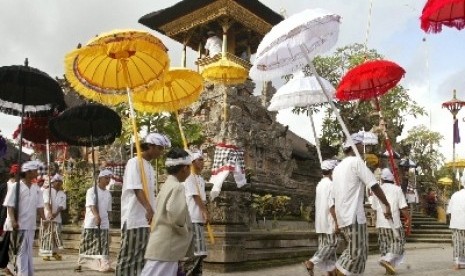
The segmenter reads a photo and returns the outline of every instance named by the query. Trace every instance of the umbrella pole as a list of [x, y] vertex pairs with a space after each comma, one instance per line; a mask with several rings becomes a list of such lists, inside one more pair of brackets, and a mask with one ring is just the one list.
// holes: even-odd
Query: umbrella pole
[[305, 57], [312, 72], [315, 76], [322, 89], [325, 96], [332, 109], [335, 114], [338, 121], [343, 131], [346, 136], [349, 143], [352, 149], [357, 157], [361, 158], [359, 153], [352, 139], [349, 131], [348, 130], [337, 109], [325, 88], [310, 58], [307, 54], [305, 49], [303, 45], [300, 45], [301, 51], [302, 53]]
[[[130, 115], [133, 131], [134, 138], [136, 146], [136, 150], [137, 158], [140, 170], [141, 178], [143, 186], [144, 193], [148, 202], [149, 202], [148, 188], [148, 184], [145, 173], [144, 164], [142, 158], [142, 154], [137, 128], [135, 117], [134, 107], [132, 102], [131, 91], [129, 87], [129, 78], [127, 66], [127, 60], [121, 60], [124, 75], [127, 87], [126, 89], [128, 98], [128, 102], [130, 111]], [[154, 208], [154, 206], [151, 207]]]
[[322, 163], [322, 157], [320, 145], [319, 139], [317, 136], [317, 135], [313, 118], [312, 111], [311, 113], [310, 108], [308, 105], [307, 114], [309, 115], [311, 124], [312, 130], [314, 136], [317, 152], [320, 163], [320, 166]]
[[[46, 152], [47, 158], [46, 156], [47, 162], [47, 173], [49, 185], [48, 190], [49, 195], [49, 199], [48, 203], [50, 207], [50, 211], [53, 215], [52, 196], [51, 189], [52, 189], [50, 173], [50, 146], [49, 139], [46, 139]], [[48, 224], [48, 230], [49, 238], [48, 243], [49, 243], [47, 248], [52, 248], [52, 239], [53, 235], [52, 226], [52, 222], [50, 219], [50, 222]]]
[[[90, 125], [91, 131], [91, 150], [92, 164], [93, 172], [92, 177], [94, 184], [95, 203], [97, 216], [98, 214], [99, 216], [99, 208], [98, 191], [96, 174], [95, 159], [94, 149], [93, 136], [93, 130], [92, 121]], [[97, 227], [98, 243], [99, 254], [102, 255], [101, 238], [101, 232], [100, 223]]]
[[385, 143], [386, 149], [388, 152], [389, 158], [389, 162], [393, 172], [395, 178], [396, 184], [400, 186], [400, 181], [398, 171], [394, 161], [394, 155], [391, 143], [386, 131], [386, 126], [384, 120], [384, 119], [380, 106], [379, 101], [377, 96], [373, 99], [375, 100], [376, 108], [379, 114], [382, 133], [385, 139]]

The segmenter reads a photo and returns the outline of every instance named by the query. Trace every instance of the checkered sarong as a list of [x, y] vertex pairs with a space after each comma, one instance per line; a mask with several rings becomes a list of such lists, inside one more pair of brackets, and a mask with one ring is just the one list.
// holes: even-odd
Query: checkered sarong
[[465, 265], [465, 230], [461, 229], [452, 229], [452, 233], [453, 253], [454, 263], [461, 266]]
[[[82, 231], [81, 240], [79, 252], [79, 258], [88, 258], [99, 259], [103, 257], [109, 255], [109, 233], [108, 229], [99, 229], [87, 228]], [[99, 249], [99, 231], [100, 233], [100, 238], [101, 246]]]
[[342, 234], [344, 238], [347, 243], [347, 246], [337, 261], [336, 266], [338, 270], [344, 273], [344, 275], [361, 274], [365, 271], [365, 267], [367, 258], [368, 250], [368, 237], [367, 228], [366, 224], [362, 224], [354, 223], [354, 224], [347, 226], [340, 229]]
[[236, 166], [240, 166], [238, 172], [245, 173], [244, 151], [233, 145], [217, 144], [215, 151], [213, 163], [212, 168], [212, 175], [216, 175], [222, 171], [228, 171], [233, 172], [236, 170]]

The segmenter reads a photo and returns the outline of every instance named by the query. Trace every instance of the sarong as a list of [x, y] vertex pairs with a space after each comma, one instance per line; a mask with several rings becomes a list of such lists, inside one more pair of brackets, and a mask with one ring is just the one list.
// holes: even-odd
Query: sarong
[[461, 266], [459, 267], [465, 266], [465, 230], [463, 229], [452, 229], [452, 233], [453, 253], [454, 264]]
[[[83, 265], [93, 270], [102, 271], [110, 271], [109, 252], [109, 229], [100, 229], [88, 228], [83, 230], [81, 237], [81, 241], [80, 245], [78, 263], [79, 265]], [[99, 245], [99, 232], [100, 234], [100, 248]]]
[[344, 227], [340, 229], [343, 236], [347, 243], [347, 247], [339, 258], [336, 263], [336, 268], [340, 271], [347, 275], [356, 275], [364, 273], [367, 258], [368, 248], [368, 239], [367, 228], [366, 224], [358, 224], [356, 223], [351, 225]]
[[144, 257], [149, 237], [150, 231], [150, 227], [144, 227], [131, 229], [127, 230], [124, 224], [122, 231], [120, 253], [119, 251], [118, 257], [115, 276], [123, 276], [132, 275], [136, 276], [140, 275], [145, 263]]
[[178, 271], [178, 262], [167, 262], [159, 261], [147, 260], [147, 261], [141, 273], [141, 276], [176, 276]]
[[315, 266], [324, 271], [332, 271], [335, 269], [335, 265], [337, 258], [336, 253], [338, 242], [337, 236], [334, 234], [318, 233], [318, 249], [310, 260]]
[[405, 234], [405, 230], [401, 227], [396, 229], [400, 235], [400, 238], [395, 238], [392, 228], [378, 228], [378, 242], [381, 256], [380, 261], [383, 260], [388, 262], [395, 267], [402, 263], [404, 256]]
[[11, 232], [10, 238], [10, 242], [9, 257], [10, 261], [6, 267], [12, 272], [16, 272], [17, 275], [32, 275], [34, 271], [33, 260], [33, 246], [35, 230], [20, 230], [15, 232], [16, 231]]
[[41, 221], [41, 225], [39, 233], [40, 243], [39, 256], [51, 256], [59, 250], [57, 249], [63, 249], [63, 243], [61, 233], [62, 225], [56, 222], [52, 221]]

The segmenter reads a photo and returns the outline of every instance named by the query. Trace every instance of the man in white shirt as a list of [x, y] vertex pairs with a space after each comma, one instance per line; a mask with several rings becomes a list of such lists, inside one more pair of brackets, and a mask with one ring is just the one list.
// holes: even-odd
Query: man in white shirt
[[202, 151], [194, 151], [191, 153], [192, 165], [192, 172], [188, 178], [184, 181], [186, 200], [194, 231], [194, 258], [188, 263], [192, 263], [186, 270], [191, 272], [193, 276], [202, 275], [202, 263], [207, 254], [206, 242], [204, 232], [204, 226], [208, 221], [208, 212], [206, 205], [205, 181], [201, 175], [201, 173], [204, 167], [204, 160]]
[[315, 265], [320, 269], [327, 272], [329, 276], [335, 275], [336, 252], [338, 241], [337, 237], [338, 227], [336, 223], [336, 216], [334, 206], [334, 201], [331, 195], [332, 193], [332, 172], [337, 164], [337, 160], [326, 160], [322, 162], [321, 166], [323, 177], [316, 187], [315, 212], [315, 230], [318, 235], [318, 249], [310, 260], [305, 261], [304, 264], [310, 276], [314, 275], [313, 269]]
[[450, 223], [450, 227], [452, 231], [453, 252], [454, 262], [454, 269], [458, 270], [465, 268], [465, 188], [465, 178], [462, 178], [461, 181], [462, 189], [454, 193], [451, 198], [447, 209], [447, 213], [451, 215]]
[[372, 208], [377, 211], [377, 218], [376, 227], [378, 231], [378, 240], [381, 257], [378, 263], [385, 268], [388, 275], [395, 275], [395, 269], [402, 261], [404, 257], [405, 233], [400, 218], [400, 212], [408, 221], [409, 217], [408, 206], [402, 190], [400, 186], [395, 185], [394, 181], [395, 181], [394, 177], [389, 168], [384, 168], [381, 173], [381, 187], [391, 207], [392, 221], [388, 221], [384, 216], [384, 208], [376, 197], [373, 199]]
[[222, 39], [221, 39], [217, 36], [216, 36], [215, 32], [211, 31], [209, 31], [207, 32], [208, 38], [205, 45], [206, 55], [210, 57], [213, 57], [218, 54], [221, 53], [222, 49]]
[[[42, 163], [37, 161], [29, 161], [22, 164], [20, 174], [21, 180], [19, 184], [19, 198], [16, 195], [18, 183], [14, 183], [9, 189], [3, 205], [7, 207], [7, 218], [4, 226], [4, 230], [9, 231], [13, 231], [10, 236], [10, 262], [16, 260], [16, 262], [7, 264], [10, 272], [15, 271], [17, 276], [26, 276], [34, 274], [33, 257], [33, 251], [32, 246], [34, 242], [34, 237], [36, 226], [36, 221], [37, 211], [42, 219], [46, 220], [44, 212], [44, 206], [42, 193], [39, 187], [31, 182], [38, 176], [38, 170]], [[16, 203], [19, 199], [17, 211]]]
[[[112, 210], [112, 200], [111, 193], [107, 190], [113, 171], [105, 169], [98, 174], [97, 198], [95, 192], [95, 187], [89, 188], [86, 193], [86, 210], [81, 239], [78, 262], [79, 266], [75, 271], [80, 271], [80, 265], [84, 265], [93, 270], [96, 270], [102, 272], [111, 272], [114, 270], [110, 267], [109, 254], [109, 223], [108, 212]], [[98, 198], [98, 207], [97, 204], [97, 200]]]
[[63, 249], [63, 245], [61, 233], [62, 227], [62, 221], [61, 212], [66, 209], [66, 195], [63, 190], [63, 177], [57, 173], [51, 179], [51, 188], [43, 190], [43, 195], [45, 216], [51, 220], [47, 222], [42, 221], [41, 230], [42, 235], [41, 238], [41, 247], [38, 255], [43, 256], [43, 260], [49, 261], [52, 255], [57, 260], [61, 260], [62, 258], [58, 251], [59, 249]]
[[[366, 187], [370, 188], [374, 195], [387, 207], [384, 215], [387, 219], [391, 219], [390, 206], [374, 175], [365, 164], [363, 160], [355, 155], [347, 140], [343, 147], [346, 157], [333, 169], [333, 197], [335, 201], [335, 209], [338, 226], [347, 243], [347, 247], [339, 258], [336, 263], [336, 271], [337, 275], [350, 275], [363, 274], [367, 258], [368, 248], [368, 238], [365, 213], [363, 204]], [[355, 144], [359, 152], [363, 152], [363, 135], [356, 133], [351, 135], [352, 140]]]
[[[122, 231], [120, 253], [119, 251], [116, 269], [116, 276], [123, 276], [132, 275], [139, 276], [145, 263], [144, 256], [150, 232], [150, 227], [154, 213], [155, 203], [155, 187], [156, 179], [155, 173], [150, 161], [159, 157], [163, 154], [165, 148], [171, 146], [170, 140], [165, 135], [157, 133], [149, 133], [145, 138], [141, 145], [142, 151], [142, 159], [143, 167], [140, 166], [140, 162], [138, 157], [134, 157], [127, 162], [124, 174], [121, 201], [121, 225]], [[142, 175], [147, 182], [147, 195], [144, 193]], [[144, 175], [140, 174], [143, 169]]]

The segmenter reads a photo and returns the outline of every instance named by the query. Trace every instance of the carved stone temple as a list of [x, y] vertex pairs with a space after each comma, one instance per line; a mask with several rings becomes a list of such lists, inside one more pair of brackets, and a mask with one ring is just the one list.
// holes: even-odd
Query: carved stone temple
[[[291, 198], [288, 208], [290, 215], [299, 220], [302, 216], [302, 210], [312, 211], [314, 204], [314, 187], [321, 177], [315, 148], [276, 121], [276, 113], [267, 111], [266, 107], [275, 91], [271, 83], [265, 83], [260, 96], [254, 96], [255, 83], [248, 79], [244, 83], [236, 85], [205, 82], [205, 89], [199, 100], [188, 109], [183, 111], [182, 116], [188, 116], [203, 125], [203, 130], [207, 140], [203, 147], [208, 155], [204, 177], [208, 180], [216, 144], [220, 142], [237, 146], [244, 150], [244, 159], [250, 178], [247, 185], [238, 190], [231, 174], [227, 179], [220, 195], [208, 207], [212, 216], [211, 223], [215, 233], [216, 243], [208, 245], [209, 255], [206, 261], [206, 266], [211, 269], [226, 271], [249, 266], [259, 261], [299, 256], [310, 254], [311, 247], [316, 246], [316, 237], [311, 233], [310, 224], [306, 223], [302, 229], [283, 231], [259, 228], [251, 204], [252, 194], [265, 195], [285, 195]], [[284, 18], [257, 0], [183, 0], [170, 7], [150, 13], [140, 18], [140, 23], [177, 41], [184, 46], [183, 62], [185, 66], [185, 50], [188, 46], [199, 53], [196, 63], [200, 71], [205, 66], [218, 60], [220, 56], [206, 57], [202, 55], [207, 32], [212, 31], [222, 35], [227, 57], [248, 70], [251, 66], [249, 59], [256, 51], [258, 45], [266, 33]], [[310, 131], [310, 124], [301, 126]]]

